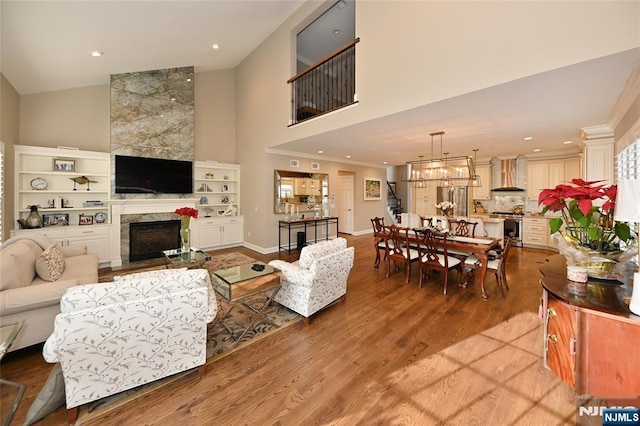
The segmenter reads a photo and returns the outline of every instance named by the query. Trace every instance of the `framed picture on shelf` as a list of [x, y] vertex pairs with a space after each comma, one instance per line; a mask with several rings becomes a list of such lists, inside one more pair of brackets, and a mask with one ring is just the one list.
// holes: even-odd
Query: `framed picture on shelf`
[[79, 225], [92, 225], [94, 222], [94, 216], [92, 215], [79, 214]]
[[54, 214], [42, 214], [43, 220], [43, 227], [54, 226], [64, 226], [69, 224], [69, 214], [63, 214], [58, 213]]
[[76, 162], [75, 160], [65, 159], [60, 159], [54, 158], [53, 161], [53, 171], [75, 172], [76, 170]]
[[229, 192], [229, 185], [227, 184], [223, 184], [221, 187], [221, 191], [224, 192]]
[[364, 200], [381, 200], [381, 180], [372, 178], [364, 178]]

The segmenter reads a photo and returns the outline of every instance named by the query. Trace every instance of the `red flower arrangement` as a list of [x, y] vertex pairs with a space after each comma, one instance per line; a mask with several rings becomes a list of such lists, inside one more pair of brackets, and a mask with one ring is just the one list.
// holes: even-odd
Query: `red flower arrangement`
[[187, 207], [182, 207], [175, 210], [175, 213], [183, 217], [185, 217], [197, 219], [198, 215], [198, 210], [193, 208]]
[[[561, 212], [561, 217], [555, 218], [549, 220], [551, 234], [558, 232], [565, 224], [565, 238], [570, 242], [576, 242], [582, 245], [598, 251], [611, 251], [619, 248], [619, 244], [615, 241], [616, 237], [625, 242], [629, 240], [630, 234], [630, 228], [626, 223], [614, 222], [613, 217], [617, 192], [617, 185], [604, 186], [599, 183], [603, 181], [587, 181], [578, 178], [571, 181], [572, 185], [561, 184], [552, 189], [545, 189], [539, 194], [538, 203], [544, 206], [542, 211], [543, 215], [548, 211]], [[594, 205], [595, 200], [603, 200], [602, 206]]]

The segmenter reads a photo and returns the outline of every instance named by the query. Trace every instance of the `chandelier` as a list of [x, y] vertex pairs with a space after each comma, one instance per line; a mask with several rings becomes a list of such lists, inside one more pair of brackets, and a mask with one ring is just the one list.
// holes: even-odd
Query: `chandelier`
[[[423, 155], [419, 156], [419, 160], [406, 162], [404, 171], [402, 181], [411, 182], [417, 187], [423, 187], [428, 182], [437, 182], [439, 186], [445, 186], [452, 187], [456, 185], [465, 186], [477, 186], [470, 183], [477, 182], [480, 187], [480, 178], [476, 175], [474, 164], [471, 156], [448, 157], [448, 153], [444, 153], [444, 158], [442, 155], [442, 146], [444, 131], [438, 132], [430, 133], [431, 139], [431, 159], [425, 160]], [[433, 158], [434, 137], [440, 137], [440, 158]]]

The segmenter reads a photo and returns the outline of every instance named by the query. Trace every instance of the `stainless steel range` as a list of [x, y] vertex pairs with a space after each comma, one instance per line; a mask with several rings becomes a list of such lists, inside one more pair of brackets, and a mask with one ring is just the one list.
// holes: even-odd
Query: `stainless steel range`
[[513, 246], [522, 247], [523, 216], [523, 214], [516, 214], [512, 212], [492, 212], [489, 216], [492, 218], [499, 218], [504, 219], [503, 236], [506, 237], [512, 233], [515, 229], [515, 235], [512, 241]]

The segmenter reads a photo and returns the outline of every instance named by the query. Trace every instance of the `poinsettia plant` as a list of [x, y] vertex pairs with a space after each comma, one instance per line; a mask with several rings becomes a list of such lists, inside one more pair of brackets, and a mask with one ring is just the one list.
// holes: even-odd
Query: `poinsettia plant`
[[538, 199], [539, 206], [543, 204], [542, 215], [549, 211], [560, 212], [561, 216], [549, 220], [550, 231], [551, 235], [560, 231], [565, 224], [564, 235], [569, 242], [574, 242], [594, 250], [605, 252], [619, 249], [619, 242], [615, 238], [627, 242], [630, 237], [630, 227], [626, 223], [614, 222], [613, 218], [617, 193], [617, 185], [604, 185], [599, 181], [586, 181], [580, 178], [572, 179], [571, 184], [559, 184], [555, 188], [542, 190]]

